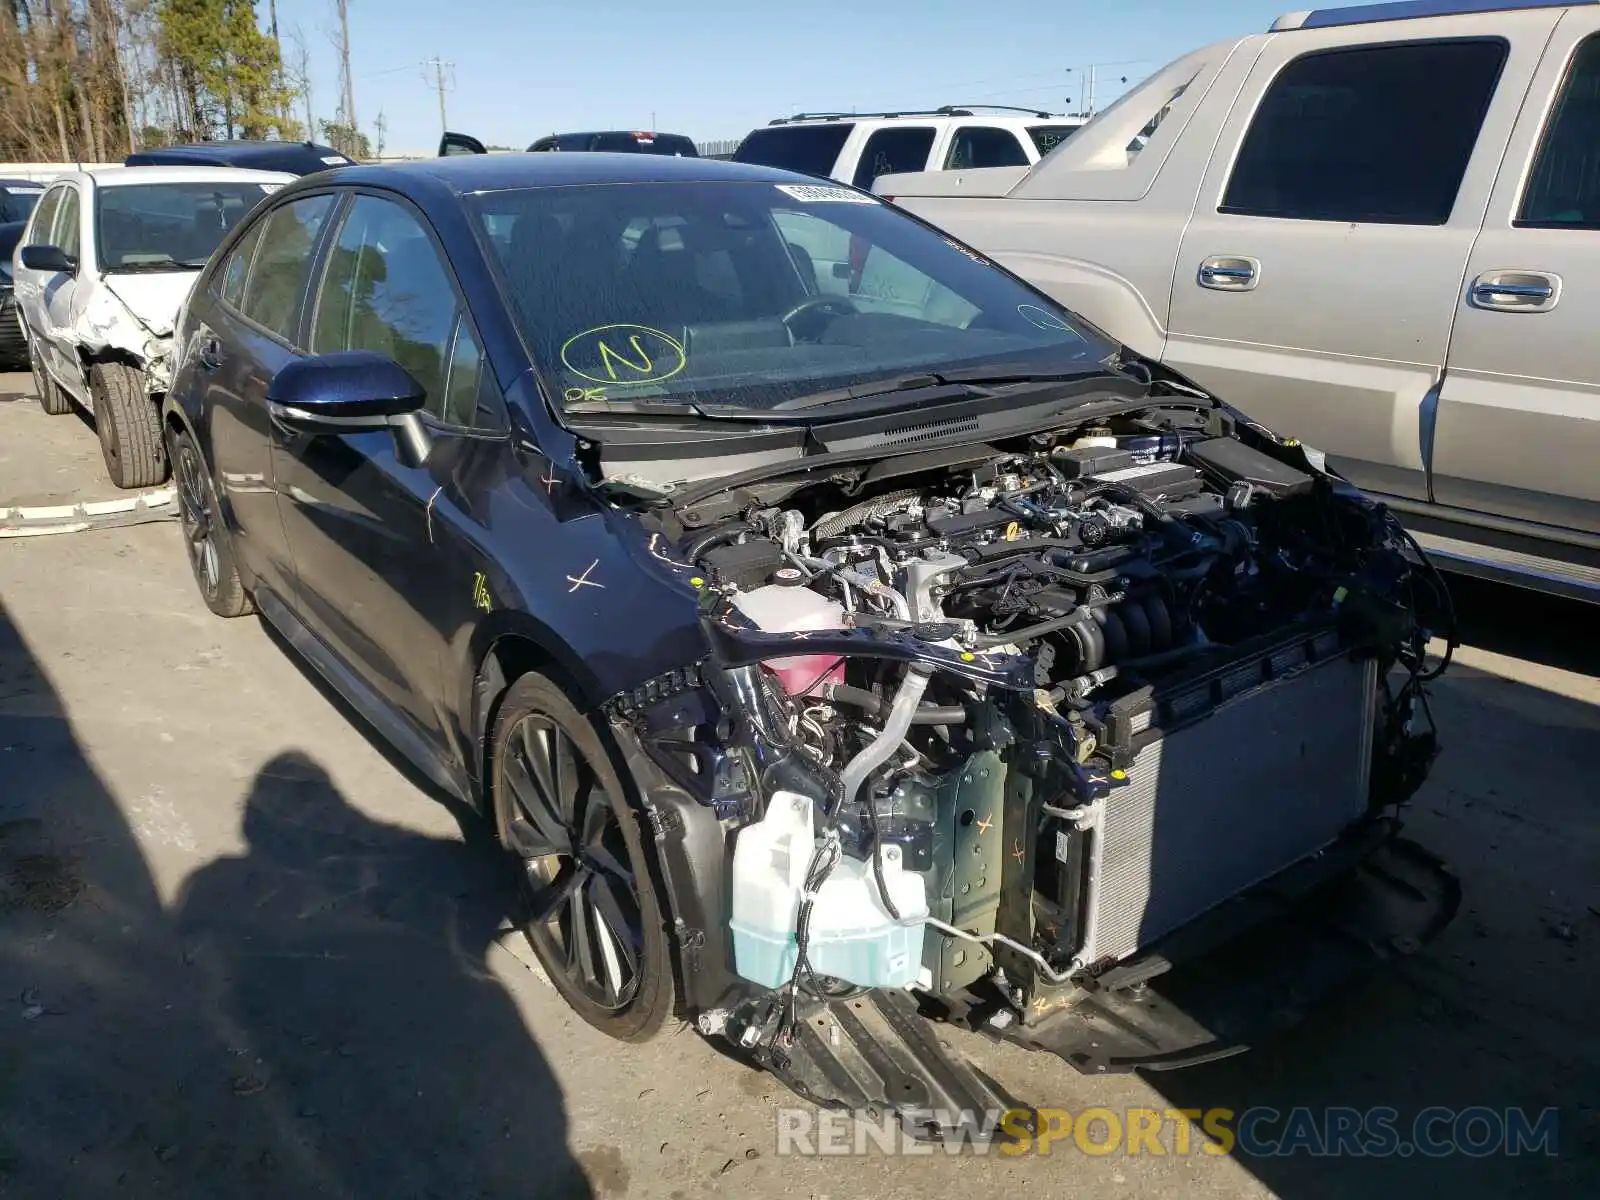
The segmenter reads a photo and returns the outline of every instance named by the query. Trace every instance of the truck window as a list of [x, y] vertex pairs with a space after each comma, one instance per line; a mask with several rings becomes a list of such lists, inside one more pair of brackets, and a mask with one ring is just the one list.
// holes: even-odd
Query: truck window
[[863, 150], [852, 181], [859, 188], [870, 189], [879, 175], [925, 171], [936, 133], [932, 127], [889, 126], [878, 130], [870, 136]]
[[1219, 211], [1229, 214], [1343, 222], [1436, 225], [1447, 223], [1509, 48], [1500, 39], [1462, 39], [1311, 52], [1289, 63], [1269, 87], [1245, 136]]
[[952, 170], [1029, 165], [1027, 154], [1017, 136], [1009, 130], [996, 127], [964, 126], [955, 131], [946, 157], [945, 169]]
[[1577, 49], [1547, 123], [1515, 224], [1521, 227], [1600, 229], [1600, 162], [1593, 149], [1600, 141], [1600, 34], [1586, 39]]
[[733, 161], [773, 167], [824, 178], [830, 177], [840, 152], [854, 127], [852, 122], [830, 123], [822, 125], [771, 126], [755, 130], [746, 136], [734, 152]]

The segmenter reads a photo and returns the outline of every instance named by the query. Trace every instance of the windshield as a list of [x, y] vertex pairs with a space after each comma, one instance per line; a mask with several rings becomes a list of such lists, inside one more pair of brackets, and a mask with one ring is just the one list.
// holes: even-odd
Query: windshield
[[209, 181], [205, 182], [103, 186], [96, 189], [95, 223], [99, 261], [104, 272], [121, 272], [199, 269], [223, 238], [275, 186], [261, 183]]
[[753, 131], [744, 138], [733, 154], [733, 161], [768, 166], [820, 177], [830, 177], [840, 152], [854, 127], [853, 123], [830, 123], [823, 125], [810, 125], [767, 127]]
[[839, 185], [760, 183], [588, 185], [481, 193], [468, 199], [504, 279], [508, 303], [533, 354], [569, 410], [686, 409], [691, 405], [761, 412], [816, 393], [953, 370], [1010, 375], [1095, 372], [1115, 348], [1054, 303], [889, 204]]

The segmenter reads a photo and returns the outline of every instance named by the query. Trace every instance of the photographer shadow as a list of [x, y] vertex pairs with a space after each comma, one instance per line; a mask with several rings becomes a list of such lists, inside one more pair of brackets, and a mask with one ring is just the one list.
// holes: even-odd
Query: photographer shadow
[[278, 1194], [374, 1196], [533, 1196], [564, 1200], [593, 1194], [569, 1151], [561, 1090], [521, 1015], [485, 961], [510, 889], [503, 862], [482, 822], [466, 821], [467, 842], [443, 841], [378, 822], [354, 810], [318, 763], [294, 753], [278, 755], [258, 772], [244, 810], [245, 855], [216, 860], [188, 879], [173, 917], [215, 1038], [231, 1057], [229, 1087], [247, 1106], [228, 1137], [241, 1161], [266, 1167]]

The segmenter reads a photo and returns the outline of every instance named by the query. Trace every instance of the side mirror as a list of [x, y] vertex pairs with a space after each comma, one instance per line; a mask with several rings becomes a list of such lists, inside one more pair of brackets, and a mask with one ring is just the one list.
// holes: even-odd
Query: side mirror
[[418, 465], [427, 458], [432, 443], [419, 415], [427, 397], [423, 386], [394, 359], [374, 351], [346, 351], [293, 360], [273, 377], [266, 396], [270, 418], [287, 430], [310, 435], [338, 435], [385, 429], [393, 431], [398, 455], [410, 465]]
[[77, 269], [77, 260], [57, 246], [45, 244], [33, 244], [22, 247], [20, 255], [22, 265], [31, 270], [50, 273], [74, 273]]

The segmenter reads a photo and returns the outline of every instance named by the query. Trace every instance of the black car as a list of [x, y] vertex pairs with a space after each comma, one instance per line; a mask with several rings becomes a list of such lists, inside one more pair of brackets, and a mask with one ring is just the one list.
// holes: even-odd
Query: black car
[[26, 370], [31, 365], [25, 336], [15, 298], [12, 265], [17, 245], [27, 225], [25, 218], [0, 223], [0, 370]]
[[330, 147], [310, 142], [289, 142], [269, 140], [235, 140], [192, 143], [155, 148], [137, 152], [126, 157], [123, 165], [206, 165], [277, 171], [303, 176], [354, 164], [355, 160]]
[[1129, 352], [970, 248], [863, 192], [768, 168], [656, 155], [449, 158], [301, 180], [264, 201], [225, 241], [200, 277], [177, 335], [182, 351], [164, 413], [193, 569], [207, 605], [225, 617], [257, 610], [380, 732], [442, 788], [480, 807], [522, 869], [522, 925], [556, 988], [587, 1021], [621, 1039], [643, 1039], [674, 1015], [818, 1101], [890, 1111], [983, 1109], [999, 1103], [977, 1074], [945, 1055], [927, 1017], [981, 1027], [1094, 1072], [1201, 1062], [1240, 1049], [1255, 1020], [1303, 1006], [1359, 966], [1416, 948], [1451, 918], [1460, 896], [1440, 862], [1399, 835], [1399, 812], [1432, 763], [1424, 650], [1443, 586], [1391, 517], [1328, 473], [1315, 451], [1270, 433], [1204, 391]]
[[0, 224], [25, 223], [42, 196], [46, 185], [42, 182], [21, 178], [0, 178]]
[[[684, 135], [649, 131], [598, 131], [589, 132], [553, 134], [540, 138], [528, 146], [527, 153], [558, 152], [638, 153], [683, 157], [699, 157], [694, 141]], [[466, 134], [446, 132], [440, 140], [438, 157], [488, 153], [487, 147], [478, 139]]]

